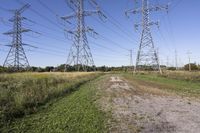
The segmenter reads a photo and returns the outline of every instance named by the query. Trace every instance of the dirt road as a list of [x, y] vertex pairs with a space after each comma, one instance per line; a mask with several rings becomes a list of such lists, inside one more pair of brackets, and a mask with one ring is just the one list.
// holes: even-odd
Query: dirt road
[[103, 95], [101, 99], [101, 104], [102, 108], [106, 111], [110, 111], [113, 119], [110, 122], [110, 132], [117, 133], [132, 133], [136, 132], [149, 133], [200, 133], [200, 102], [192, 100], [184, 99], [178, 96], [174, 95], [156, 95], [146, 92], [142, 94], [140, 89], [132, 86], [127, 81], [120, 77], [116, 76], [112, 76], [109, 80], [103, 88], [102, 86]]

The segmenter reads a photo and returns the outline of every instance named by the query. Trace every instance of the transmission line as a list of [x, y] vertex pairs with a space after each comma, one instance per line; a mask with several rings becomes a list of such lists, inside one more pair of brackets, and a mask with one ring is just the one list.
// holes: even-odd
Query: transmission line
[[[120, 22], [118, 21], [111, 15], [107, 11], [103, 10], [103, 12], [105, 12], [107, 15], [109, 17], [110, 23], [111, 23], [116, 27], [122, 32], [125, 34], [129, 37], [129, 39], [134, 40], [135, 42], [138, 42], [136, 39], [133, 39], [131, 32], [127, 29], [125, 30], [122, 27], [125, 27], [122, 24], [120, 24]], [[129, 32], [126, 31], [129, 31]], [[113, 20], [113, 21], [112, 21]], [[129, 32], [130, 32], [130, 33]]]
[[117, 54], [122, 53], [111, 48], [104, 46], [93, 41], [89, 41], [91, 42], [89, 43], [96, 44], [94, 45], [105, 49], [113, 53], [119, 53]]
[[117, 32], [109, 26], [106, 25], [97, 19], [95, 18], [93, 19], [102, 25], [107, 29], [111, 29], [109, 30], [116, 34], [120, 36], [121, 38], [122, 36], [123, 35], [124, 39], [126, 37], [127, 38], [126, 41], [127, 39], [131, 42], [134, 43], [136, 42], [132, 40], [124, 34], [120, 34], [121, 33]]
[[54, 15], [57, 16], [58, 16], [58, 14], [50, 8], [44, 3], [40, 0], [37, 0], [41, 5]]
[[102, 35], [99, 35], [102, 40], [106, 42], [108, 42], [119, 47], [120, 48], [124, 50], [129, 51], [128, 49], [122, 46], [118, 43], [117, 43], [114, 41]]
[[[43, 15], [33, 8], [30, 8], [30, 12], [31, 11], [42, 18], [47, 21], [53, 25], [54, 25], [59, 28], [62, 29], [64, 28], [62, 27], [50, 19], [44, 15]], [[18, 3], [23, 4], [27, 4], [25, 3], [21, 0], [16, 0]]]

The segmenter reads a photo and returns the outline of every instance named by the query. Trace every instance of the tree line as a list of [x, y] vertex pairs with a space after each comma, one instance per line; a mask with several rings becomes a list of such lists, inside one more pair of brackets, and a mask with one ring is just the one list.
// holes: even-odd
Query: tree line
[[[84, 67], [80, 65], [78, 66], [77, 65], [73, 66], [69, 66], [65, 67], [65, 64], [62, 64], [56, 67], [52, 66], [40, 67], [31, 66], [31, 67], [27, 69], [23, 69], [23, 68], [19, 71], [17, 72], [22, 72], [26, 71], [31, 72], [66, 72], [73, 72], [77, 71], [77, 67], [78, 67], [80, 72], [87, 71], [87, 72], [96, 71], [106, 72], [113, 71], [133, 71], [134, 69], [134, 67], [126, 66], [115, 67], [101, 66], [95, 67], [97, 66], [84, 66]], [[7, 72], [16, 72], [13, 68], [9, 68], [1, 66], [0, 67], [0, 73]], [[200, 65], [198, 65], [195, 63], [191, 63], [190, 66], [191, 66], [191, 70], [195, 71], [200, 70]], [[151, 71], [154, 69], [148, 66], [140, 66], [140, 69], [143, 70]], [[166, 67], [165, 65], [161, 65], [161, 68], [167, 70], [176, 70], [176, 67]], [[189, 69], [189, 64], [187, 64], [182, 67], [178, 69], [180, 70], [184, 70], [188, 71]], [[65, 69], [66, 67], [68, 69]]]

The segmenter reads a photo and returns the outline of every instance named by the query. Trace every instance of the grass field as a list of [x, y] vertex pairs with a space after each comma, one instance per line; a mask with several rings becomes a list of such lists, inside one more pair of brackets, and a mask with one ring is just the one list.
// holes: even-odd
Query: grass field
[[39, 132], [52, 133], [62, 132], [77, 133], [81, 132], [84, 133], [100, 133], [107, 132], [106, 122], [107, 120], [107, 115], [101, 112], [98, 108], [95, 102], [98, 98], [98, 96], [96, 96], [96, 91], [98, 86], [101, 85], [101, 80], [104, 77], [100, 77], [96, 79], [81, 86], [78, 91], [73, 92], [73, 93], [68, 96], [66, 96], [56, 101], [50, 106], [49, 107], [38, 112], [38, 113], [21, 118], [14, 121], [9, 124], [5, 125], [4, 126], [1, 130], [3, 132], [22, 132], [35, 133]]
[[162, 72], [164, 73], [161, 75], [155, 72], [143, 72], [144, 74], [157, 75], [168, 78], [172, 79], [176, 79], [190, 81], [195, 81], [199, 82], [200, 80], [200, 72], [198, 71], [194, 71], [190, 72], [186, 71], [170, 71], [166, 70]]
[[5, 74], [1, 74], [0, 77], [0, 119], [1, 125], [10, 121], [14, 118], [22, 117], [22, 116], [33, 113], [37, 112], [40, 106], [44, 105], [51, 101], [51, 100], [56, 99], [64, 95], [69, 93], [74, 90], [82, 84], [92, 79], [93, 79], [99, 75], [99, 73], [80, 73], [76, 72], [78, 73], [27, 73]]
[[[156, 96], [161, 96], [160, 92], [169, 94], [169, 96], [174, 96], [171, 94], [177, 94], [183, 96], [195, 98], [200, 98], [200, 88], [199, 77], [200, 73], [176, 72], [167, 71], [162, 75], [151, 72], [144, 72], [136, 74], [124, 73], [104, 73], [106, 74], [98, 73], [90, 73], [84, 72], [78, 73], [26, 73], [4, 74], [0, 74], [0, 132], [23, 132], [32, 133], [53, 132], [70, 132], [77, 133], [81, 132], [88, 133], [98, 133], [109, 132], [110, 127], [114, 119], [110, 115], [110, 110], [105, 110], [101, 108], [100, 99], [105, 98], [107, 92], [105, 93], [101, 93], [102, 90], [107, 90], [110, 94], [109, 98], [119, 96], [118, 100], [110, 101], [112, 104], [116, 104], [116, 108], [111, 108], [121, 111], [121, 105], [120, 107], [114, 102], [123, 102], [124, 97], [127, 101], [127, 95], [137, 95], [145, 93], [146, 94], [159, 94]], [[111, 82], [111, 77], [118, 77], [122, 79], [119, 85], [119, 81]], [[101, 105], [108, 105], [107, 101]], [[130, 92], [125, 93], [128, 88]], [[141, 90], [144, 85], [145, 89]], [[117, 91], [125, 91], [123, 93]], [[133, 89], [137, 87], [136, 91]], [[127, 121], [122, 117], [123, 120]], [[128, 83], [126, 87], [126, 82]]]
[[155, 73], [140, 73], [132, 75], [133, 74], [123, 74], [125, 77], [136, 84], [137, 84], [156, 87], [170, 92], [174, 92], [178, 94], [183, 96], [187, 96], [200, 97], [200, 83], [198, 82], [199, 80], [200, 73], [181, 72], [169, 72], [165, 73], [162, 75]]

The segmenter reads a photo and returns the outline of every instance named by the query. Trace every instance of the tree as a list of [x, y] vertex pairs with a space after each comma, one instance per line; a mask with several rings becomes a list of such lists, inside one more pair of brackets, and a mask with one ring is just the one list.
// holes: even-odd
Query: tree
[[[197, 67], [196, 63], [190, 63], [191, 69], [192, 70], [198, 70], [198, 65]], [[187, 65], [184, 65], [184, 70], [189, 70], [189, 64], [185, 64]]]
[[54, 69], [54, 67], [52, 66], [47, 66], [46, 68], [45, 66], [45, 71], [48, 72], [52, 72]]

